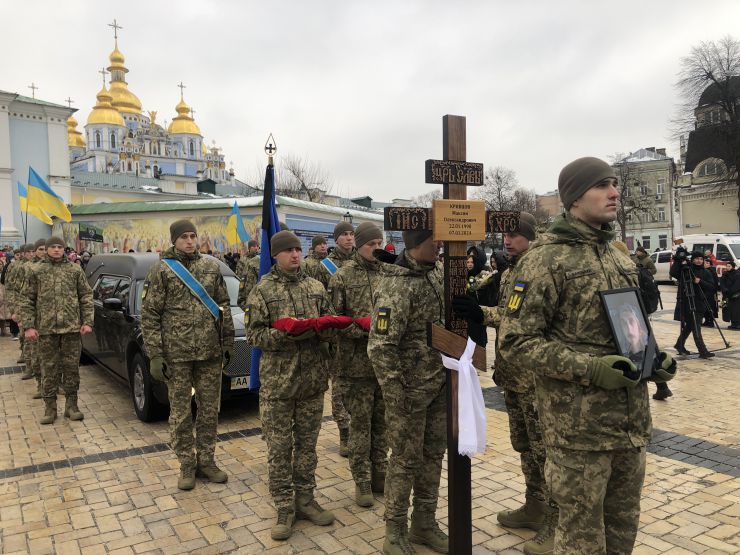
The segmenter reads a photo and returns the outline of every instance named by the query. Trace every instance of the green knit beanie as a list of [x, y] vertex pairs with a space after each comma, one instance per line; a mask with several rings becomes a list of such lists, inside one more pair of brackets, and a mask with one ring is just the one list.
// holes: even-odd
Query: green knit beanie
[[378, 239], [382, 241], [383, 237], [382, 230], [376, 225], [370, 222], [363, 222], [355, 229], [355, 246], [358, 248], [372, 240]]
[[190, 221], [185, 219], [181, 219], [174, 222], [170, 225], [170, 231], [172, 245], [183, 233], [192, 232], [197, 234], [197, 230], [195, 225]]
[[287, 230], [283, 230], [273, 235], [270, 242], [271, 256], [274, 257], [280, 252], [294, 248], [302, 249], [301, 243], [298, 237], [292, 232]]
[[569, 210], [575, 200], [579, 198], [588, 190], [603, 180], [608, 178], [612, 178], [616, 179], [615, 171], [604, 161], [594, 157], [584, 157], [573, 161], [564, 167], [561, 171], [559, 176], [558, 185], [559, 195], [565, 209]]

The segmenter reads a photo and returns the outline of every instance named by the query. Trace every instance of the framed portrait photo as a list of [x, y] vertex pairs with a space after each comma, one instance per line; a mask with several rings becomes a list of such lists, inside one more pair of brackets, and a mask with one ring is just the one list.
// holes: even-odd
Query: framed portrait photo
[[636, 288], [625, 288], [599, 292], [619, 354], [630, 359], [641, 373], [643, 379], [647, 379], [652, 375], [657, 349], [655, 337], [642, 301], [640, 290]]

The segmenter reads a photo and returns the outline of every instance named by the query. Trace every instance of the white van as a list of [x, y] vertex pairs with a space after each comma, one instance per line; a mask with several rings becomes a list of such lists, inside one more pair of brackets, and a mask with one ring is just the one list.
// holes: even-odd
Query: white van
[[656, 273], [654, 277], [655, 281], [659, 283], [671, 283], [675, 281], [669, 275], [672, 251], [668, 250], [654, 252], [649, 255], [653, 262], [656, 268]]
[[690, 252], [695, 251], [700, 251], [703, 253], [709, 249], [716, 259], [714, 264], [717, 268], [719, 276], [724, 269], [724, 262], [732, 260], [740, 267], [740, 233], [724, 233], [722, 234], [699, 234], [685, 235], [676, 239], [674, 243], [682, 243], [685, 248]]

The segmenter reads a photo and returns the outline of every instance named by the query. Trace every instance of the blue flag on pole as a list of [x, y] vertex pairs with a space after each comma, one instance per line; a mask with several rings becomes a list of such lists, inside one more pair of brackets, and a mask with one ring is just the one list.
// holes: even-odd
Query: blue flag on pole
[[[273, 235], [281, 230], [276, 208], [275, 191], [275, 174], [273, 164], [268, 164], [266, 172], [263, 195], [262, 212], [262, 222], [261, 247], [259, 273], [259, 279], [270, 271], [274, 262], [273, 258], [270, 255], [270, 241]], [[254, 390], [259, 389], [260, 385], [259, 374], [259, 366], [261, 354], [261, 350], [257, 348], [253, 348], [251, 360], [250, 373], [250, 390]]]

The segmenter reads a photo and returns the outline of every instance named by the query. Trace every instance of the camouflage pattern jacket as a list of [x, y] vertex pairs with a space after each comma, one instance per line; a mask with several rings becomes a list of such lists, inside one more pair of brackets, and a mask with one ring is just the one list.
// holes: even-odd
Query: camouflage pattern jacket
[[261, 397], [271, 399], [308, 398], [328, 389], [328, 344], [320, 345], [327, 341], [318, 336], [302, 341], [292, 341], [286, 332], [271, 327], [274, 321], [289, 317], [303, 319], [335, 314], [322, 284], [311, 278], [301, 269], [291, 275], [275, 265], [253, 290], [248, 298], [245, 313], [246, 338], [249, 344], [262, 349], [260, 368]]
[[10, 314], [15, 314], [19, 315], [19, 309], [18, 300], [25, 283], [24, 273], [27, 260], [20, 255], [12, 261], [6, 272], [5, 280], [6, 296], [6, 301], [10, 310]]
[[259, 258], [259, 253], [253, 253], [249, 252], [241, 257], [238, 262], [236, 266], [235, 272], [237, 276], [243, 276], [246, 272], [246, 268], [250, 261], [254, 258]]
[[243, 311], [247, 304], [247, 298], [259, 281], [259, 277], [260, 255], [249, 258], [244, 264], [240, 263], [236, 270], [237, 277], [241, 280], [237, 304]]
[[[354, 247], [349, 251], [342, 251], [339, 247], [335, 247], [332, 251], [326, 258], [335, 264], [336, 268], [340, 268], [345, 264], [351, 260], [356, 252]], [[325, 288], [328, 288], [330, 279], [332, 275], [323, 265], [319, 264], [317, 269], [319, 270], [317, 279], [323, 284]]]
[[[373, 316], [373, 294], [378, 288], [383, 275], [383, 263], [377, 261], [369, 262], [357, 254], [330, 278], [328, 291], [329, 295], [337, 314], [357, 318]], [[338, 375], [355, 378], [374, 378], [375, 374], [367, 354], [368, 333], [355, 324], [339, 332], [337, 356], [334, 362], [337, 366]]]
[[160, 356], [170, 363], [209, 360], [222, 357], [221, 345], [234, 345], [234, 328], [228, 292], [218, 262], [202, 256], [197, 252], [188, 255], [171, 247], [161, 254], [161, 258], [176, 259], [196, 278], [222, 310], [222, 322], [218, 323], [211, 313], [170, 268], [161, 259], [149, 270], [144, 285], [141, 320], [142, 333], [149, 358]]
[[304, 260], [303, 267], [308, 276], [321, 281], [321, 274], [327, 272], [320, 263], [320, 261], [327, 257], [324, 255], [319, 255], [312, 250], [311, 250]]
[[395, 266], [398, 272], [383, 277], [373, 299], [374, 311], [368, 342], [368, 354], [384, 394], [402, 397], [414, 391], [438, 391], [445, 382], [446, 376], [439, 353], [427, 345], [427, 322], [443, 325], [444, 315], [444, 297], [441, 266], [437, 264], [420, 264], [403, 251], [399, 256]]
[[616, 354], [617, 350], [598, 291], [637, 286], [637, 270], [629, 257], [609, 243], [615, 236], [610, 229], [597, 230], [568, 214], [558, 218], [547, 232], [534, 242], [518, 263], [513, 279], [514, 288], [507, 301], [506, 312], [499, 328], [499, 347], [504, 358], [534, 372], [538, 406], [546, 445], [581, 450], [608, 450], [646, 446], [651, 436], [651, 422], [646, 383], [610, 391], [589, 384], [587, 370], [591, 357]]
[[[519, 393], [524, 393], [534, 387], [534, 376], [531, 370], [521, 365], [510, 362], [504, 358], [499, 345], [500, 334], [497, 334], [497, 345], [493, 380], [499, 387]], [[480, 306], [484, 314], [484, 325], [492, 326], [498, 329], [501, 323], [502, 318], [506, 311], [506, 304], [513, 288], [513, 277], [518, 257], [512, 257], [509, 262], [509, 266], [501, 275], [499, 301], [497, 307], [490, 307]]]
[[46, 256], [39, 262], [27, 264], [25, 270], [25, 283], [22, 291], [18, 296], [22, 326], [26, 329], [33, 328], [41, 335], [62, 334], [79, 332], [82, 325], [93, 326], [94, 314], [92, 292], [82, 269], [63, 257], [58, 261]]

